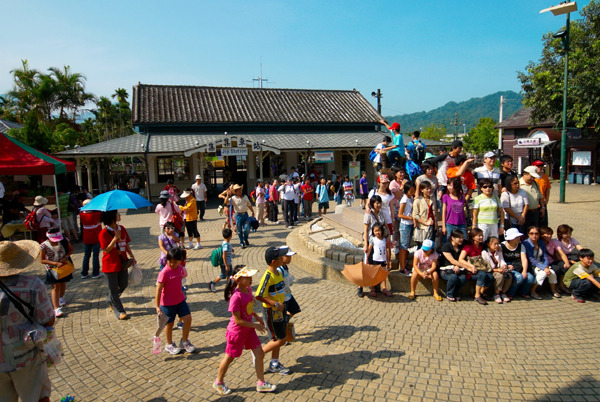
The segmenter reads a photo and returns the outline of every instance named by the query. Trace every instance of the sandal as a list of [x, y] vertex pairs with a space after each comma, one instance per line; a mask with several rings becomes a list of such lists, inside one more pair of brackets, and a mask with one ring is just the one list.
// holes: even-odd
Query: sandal
[[377, 297], [377, 294], [375, 290], [374, 289], [372, 290], [371, 291], [369, 295], [371, 297]]
[[392, 295], [391, 291], [387, 290], [389, 289], [384, 289], [382, 292], [382, 294], [386, 296], [387, 297], [392, 297]]
[[556, 298], [561, 298], [561, 296], [560, 292], [556, 291], [558, 292], [553, 293], [553, 297]]
[[506, 294], [502, 294], [501, 296], [504, 303], [509, 303], [511, 300], [511, 298], [507, 295]]
[[486, 305], [488, 304], [486, 300], [480, 296], [476, 298], [475, 301], [482, 305]]
[[443, 300], [441, 296], [437, 294], [434, 294], [433, 296], [435, 300], [440, 301], [442, 301]]
[[531, 297], [536, 300], [542, 300], [542, 297], [537, 294], [538, 293], [535, 293], [531, 294]]
[[416, 297], [415, 293], [409, 293], [408, 298], [410, 300], [414, 300]]
[[456, 302], [456, 298], [452, 297], [447, 297], [447, 300], [451, 302]]

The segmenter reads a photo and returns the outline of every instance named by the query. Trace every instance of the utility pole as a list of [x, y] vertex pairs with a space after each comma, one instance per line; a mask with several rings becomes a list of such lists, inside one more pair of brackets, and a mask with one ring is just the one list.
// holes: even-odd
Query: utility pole
[[455, 117], [454, 121], [452, 121], [451, 120], [450, 125], [454, 126], [454, 140], [455, 142], [458, 138], [458, 126], [464, 124], [461, 122], [459, 122], [458, 117], [459, 113], [457, 112], [455, 112]]
[[[499, 123], [499, 124], [502, 123], [503, 119], [503, 104], [504, 104], [506, 100], [502, 94], [500, 97]], [[498, 148], [500, 152], [501, 153], [502, 153], [503, 145], [503, 129], [501, 128], [499, 129], [498, 142]]]
[[[377, 92], [372, 91], [372, 96], [376, 98], [377, 98], [377, 110], [380, 116], [381, 114], [381, 102], [382, 94], [380, 89], [377, 89]], [[381, 131], [381, 124], [378, 124], [377, 126], [377, 130], [380, 131]]]

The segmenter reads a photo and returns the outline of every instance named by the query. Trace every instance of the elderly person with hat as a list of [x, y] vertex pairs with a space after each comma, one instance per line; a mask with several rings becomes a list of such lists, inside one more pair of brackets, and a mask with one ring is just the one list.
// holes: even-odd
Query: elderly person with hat
[[[47, 365], [43, 360], [37, 347], [28, 346], [25, 342], [26, 335], [23, 328], [30, 324], [30, 319], [36, 323], [45, 326], [53, 326], [55, 319], [54, 312], [44, 284], [37, 277], [20, 274], [37, 259], [41, 248], [35, 241], [23, 240], [15, 242], [5, 241], [0, 242], [0, 334], [2, 341], [0, 356], [0, 387], [1, 393], [0, 400], [15, 401], [19, 398], [23, 401], [49, 401], [51, 387]], [[33, 308], [29, 317], [29, 305]]]
[[44, 206], [48, 203], [48, 199], [40, 195], [35, 197], [33, 206], [36, 213], [36, 221], [40, 224], [37, 233], [37, 240], [40, 244], [46, 240], [46, 234], [49, 228], [53, 227], [57, 223], [52, 217], [51, 212]]
[[499, 197], [502, 186], [500, 182], [501, 176], [500, 170], [494, 167], [496, 159], [496, 155], [493, 151], [489, 151], [484, 154], [484, 165], [473, 170], [473, 174], [477, 182], [477, 184], [480, 188], [480, 180], [486, 178], [492, 181], [494, 195]]
[[202, 178], [200, 175], [196, 175], [194, 184], [192, 184], [191, 188], [194, 194], [196, 200], [197, 208], [199, 211], [199, 220], [202, 221], [204, 220], [205, 211], [206, 209], [207, 193], [207, 189], [206, 185], [202, 182]]
[[[540, 178], [535, 180], [538, 186], [543, 198], [543, 205], [546, 207], [549, 201], [550, 193], [551, 186], [549, 178], [545, 171], [546, 164], [540, 159], [537, 159], [532, 162], [532, 166], [534, 166]], [[540, 217], [540, 226], [548, 226], [548, 216], [547, 209], [545, 209], [543, 214]]]
[[234, 193], [230, 200], [235, 214], [236, 229], [240, 242], [241, 248], [243, 249], [250, 245], [248, 240], [248, 236], [250, 231], [250, 221], [248, 215], [248, 209], [250, 209], [252, 215], [254, 218], [255, 214], [250, 201], [247, 196], [242, 194], [243, 185], [235, 184], [232, 189]]
[[[198, 232], [197, 225], [198, 213], [196, 200], [192, 191], [190, 187], [181, 194], [181, 198], [185, 199], [186, 203], [185, 205], [180, 207], [181, 211], [185, 212], [185, 225], [188, 233], [189, 239], [189, 245], [185, 248], [190, 249], [198, 250], [201, 248], [200, 237], [200, 233]], [[196, 245], [194, 248], [193, 241], [194, 237], [196, 240]], [[184, 241], [182, 238], [182, 245]]]
[[[100, 271], [99, 253], [100, 251], [99, 235], [102, 229], [101, 224], [101, 211], [83, 210], [80, 213], [80, 219], [82, 227], [82, 235], [84, 246], [84, 256], [82, 265], [81, 276], [82, 279], [87, 279], [89, 276], [89, 261], [91, 256], [93, 255], [92, 268], [92, 279], [97, 279], [104, 276]], [[87, 199], [83, 201], [83, 206], [87, 205], [91, 200]]]
[[159, 224], [162, 231], [166, 222], [172, 221], [173, 214], [176, 213], [181, 214], [182, 212], [178, 205], [170, 201], [171, 195], [168, 190], [161, 190], [159, 197], [159, 203], [155, 209], [155, 213], [159, 214]]
[[525, 218], [525, 223], [523, 227], [528, 228], [531, 226], [539, 226], [540, 217], [545, 214], [545, 204], [543, 200], [543, 196], [537, 183], [536, 180], [541, 178], [535, 166], [529, 166], [524, 169], [522, 176], [519, 182], [520, 187], [527, 194], [528, 204], [528, 209]]

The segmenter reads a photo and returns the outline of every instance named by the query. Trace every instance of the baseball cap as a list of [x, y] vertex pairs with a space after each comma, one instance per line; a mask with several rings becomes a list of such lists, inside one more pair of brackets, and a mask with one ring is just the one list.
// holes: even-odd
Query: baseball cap
[[58, 242], [63, 240], [63, 236], [61, 232], [59, 230], [58, 232], [52, 233], [47, 233], [47, 238], [52, 241], [54, 242]]
[[170, 198], [170, 194], [167, 190], [163, 190], [160, 192], [159, 199], [168, 199]]
[[542, 160], [538, 159], [537, 159], [532, 162], [533, 167], [534, 166], [544, 166], [545, 164]]
[[400, 130], [400, 124], [396, 122], [395, 122], [391, 125], [390, 129], [393, 130]]
[[425, 239], [422, 244], [422, 248], [424, 251], [428, 251], [432, 249], [434, 244], [432, 240], [428, 239]]
[[378, 177], [377, 181], [383, 183], [388, 182], [389, 184], [390, 180], [387, 174], [382, 174]]
[[516, 228], [511, 228], [507, 230], [506, 231], [504, 235], [505, 239], [505, 240], [509, 241], [515, 239], [515, 238], [523, 236], [523, 234], [519, 232], [520, 231]]
[[289, 247], [275, 247], [273, 246], [266, 249], [265, 254], [265, 259], [266, 263], [270, 265], [273, 261], [288, 254], [289, 250]]
[[489, 158], [496, 158], [496, 156], [495, 152], [491, 151], [489, 151], [484, 154], [484, 159]]
[[536, 179], [538, 179], [541, 177], [537, 172], [537, 170], [535, 166], [529, 166], [523, 170], [525, 172], [531, 175]]

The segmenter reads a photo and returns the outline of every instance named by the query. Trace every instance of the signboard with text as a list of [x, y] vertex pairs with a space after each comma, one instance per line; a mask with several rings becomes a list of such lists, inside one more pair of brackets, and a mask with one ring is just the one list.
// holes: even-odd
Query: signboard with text
[[314, 154], [314, 159], [315, 163], [326, 163], [333, 162], [334, 160], [334, 152], [332, 151], [315, 151]]
[[517, 144], [520, 146], [536, 146], [541, 144], [540, 138], [520, 138], [518, 139], [517, 140]]
[[223, 156], [244, 156], [248, 155], [248, 151], [246, 147], [240, 148], [235, 148], [231, 147], [233, 148], [222, 148], [220, 151], [220, 155]]
[[360, 162], [358, 161], [350, 161], [349, 164], [349, 171], [348, 175], [350, 179], [360, 178]]

